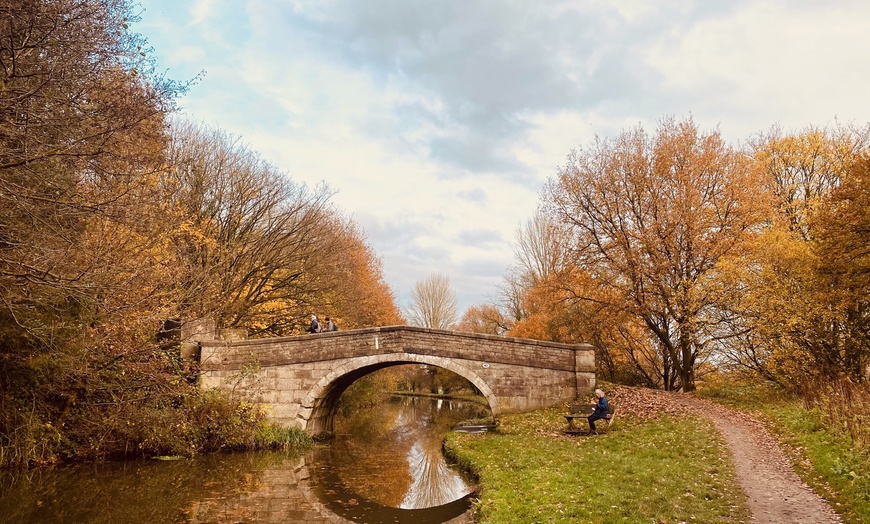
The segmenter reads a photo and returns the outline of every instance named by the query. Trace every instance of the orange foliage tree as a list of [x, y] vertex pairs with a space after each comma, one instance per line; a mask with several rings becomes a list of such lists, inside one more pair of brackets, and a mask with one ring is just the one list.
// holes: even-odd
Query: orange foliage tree
[[139, 37], [126, 29], [133, 18], [129, 3], [122, 0], [91, 1], [5, 2], [0, 33], [0, 264], [0, 378], [0, 463], [21, 465], [55, 459], [59, 454], [102, 453], [104, 444], [115, 445], [114, 434], [119, 414], [140, 399], [172, 390], [170, 365], [152, 343], [154, 329], [168, 296], [160, 285], [170, 273], [157, 255], [166, 248], [155, 173], [161, 168], [165, 143], [163, 117], [184, 87], [153, 74], [153, 64]]
[[507, 320], [501, 311], [496, 305], [483, 303], [485, 304], [470, 306], [463, 314], [458, 323], [453, 326], [454, 330], [476, 333], [495, 335], [500, 335], [505, 333], [508, 329], [508, 324]]
[[177, 270], [175, 285], [181, 297], [176, 315], [185, 319], [211, 317], [220, 327], [245, 329], [251, 337], [299, 334], [309, 315], [331, 316], [345, 328], [400, 322], [400, 316], [391, 291], [382, 278], [380, 263], [366, 244], [362, 232], [328, 203], [331, 192], [325, 185], [314, 189], [295, 183], [235, 137], [220, 130], [176, 121], [169, 156], [170, 165], [162, 179], [166, 197], [181, 225], [173, 234]]
[[820, 272], [832, 294], [831, 302], [840, 313], [837, 325], [833, 326], [836, 344], [829, 348], [828, 360], [834, 364], [836, 370], [855, 381], [862, 381], [870, 378], [870, 156], [866, 153], [852, 165], [839, 187], [833, 191], [827, 205], [817, 215], [815, 224], [819, 231], [819, 239], [815, 247], [820, 260]]
[[636, 320], [610, 305], [615, 302], [605, 289], [599, 287], [590, 274], [570, 261], [570, 231], [557, 223], [540, 208], [534, 216], [519, 228], [516, 235], [515, 263], [510, 269], [503, 288], [502, 309], [509, 312], [503, 316], [508, 335], [512, 336], [570, 343], [590, 343], [595, 347], [597, 371], [609, 380], [660, 388], [668, 377], [673, 380], [674, 367], [664, 365], [654, 343], [639, 328]]
[[328, 225], [329, 234], [336, 238], [338, 245], [336, 253], [324, 261], [324, 271], [319, 274], [324, 292], [318, 308], [335, 321], [344, 329], [391, 325], [403, 325], [405, 321], [395, 299], [393, 291], [386, 282], [383, 275], [382, 262], [367, 243], [363, 231], [353, 222], [336, 216]]
[[696, 368], [715, 351], [715, 319], [709, 313], [716, 300], [710, 285], [719, 261], [737, 250], [748, 233], [761, 224], [759, 184], [744, 155], [726, 145], [718, 132], [701, 132], [691, 120], [662, 119], [654, 137], [638, 127], [609, 140], [598, 139], [592, 146], [573, 152], [558, 177], [549, 183], [545, 198], [550, 214], [571, 232], [571, 263], [589, 273], [609, 305], [638, 319], [661, 353], [661, 362], [674, 367], [674, 379], [666, 372], [664, 388], [694, 390]]

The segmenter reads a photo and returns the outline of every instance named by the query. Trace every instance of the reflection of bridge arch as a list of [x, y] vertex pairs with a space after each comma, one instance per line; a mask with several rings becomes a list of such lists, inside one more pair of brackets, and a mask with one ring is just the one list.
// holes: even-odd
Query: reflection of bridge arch
[[314, 435], [330, 431], [336, 403], [342, 392], [357, 379], [378, 369], [406, 363], [428, 364], [449, 370], [467, 379], [485, 395], [494, 414], [527, 411], [572, 400], [595, 386], [593, 347], [586, 344], [572, 345], [504, 337], [402, 326], [392, 326], [281, 338], [234, 341], [202, 341], [201, 366], [203, 387], [216, 387], [232, 391], [270, 408], [274, 419], [282, 423], [299, 427]]
[[[225, 522], [231, 517], [254, 518], [258, 522], [304, 523], [309, 524], [354, 524], [368, 510], [374, 509], [378, 515], [386, 517], [385, 521], [426, 523], [463, 524], [474, 522], [468, 511], [471, 504], [468, 496], [447, 504], [426, 509], [408, 510], [388, 507], [367, 499], [346, 488], [343, 492], [335, 493], [335, 488], [342, 489], [341, 482], [330, 482], [331, 472], [324, 473], [315, 467], [324, 460], [316, 456], [320, 453], [316, 447], [306, 456], [292, 457], [282, 454], [274, 454], [264, 459], [269, 464], [245, 466], [239, 462], [245, 455], [234, 455], [231, 469], [239, 477], [245, 476], [244, 489], [239, 485], [233, 496], [217, 491], [194, 503], [188, 519], [192, 524], [218, 522]], [[353, 505], [339, 503], [342, 498], [346, 500], [357, 499], [358, 503]], [[219, 472], [222, 468], [209, 468], [209, 472]], [[215, 475], [214, 479], [223, 482], [226, 478]]]

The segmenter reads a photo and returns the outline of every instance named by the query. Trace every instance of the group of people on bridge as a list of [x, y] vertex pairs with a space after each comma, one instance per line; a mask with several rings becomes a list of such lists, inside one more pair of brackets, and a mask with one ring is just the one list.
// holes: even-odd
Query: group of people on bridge
[[324, 320], [326, 324], [321, 325], [316, 315], [312, 315], [310, 325], [306, 332], [311, 333], [319, 333], [323, 332], [336, 331], [338, 330], [338, 326], [331, 320], [329, 316], [326, 316]]

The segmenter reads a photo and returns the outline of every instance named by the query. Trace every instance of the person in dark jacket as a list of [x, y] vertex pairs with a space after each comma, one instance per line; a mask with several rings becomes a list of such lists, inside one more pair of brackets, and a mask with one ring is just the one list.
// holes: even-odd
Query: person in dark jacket
[[321, 331], [321, 327], [316, 315], [312, 315], [311, 318], [311, 322], [309, 327], [306, 331], [310, 333], [320, 333]]
[[609, 404], [604, 392], [600, 389], [596, 389], [594, 392], [598, 402], [592, 403], [595, 407], [594, 411], [588, 418], [590, 429], [590, 434], [597, 435], [595, 424], [596, 419], [597, 420], [605, 419], [609, 412]]

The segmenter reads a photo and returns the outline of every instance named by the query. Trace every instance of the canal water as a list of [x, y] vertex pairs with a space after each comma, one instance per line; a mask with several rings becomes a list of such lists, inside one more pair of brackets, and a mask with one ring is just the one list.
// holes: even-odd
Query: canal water
[[468, 513], [474, 486], [461, 472], [447, 463], [441, 452], [442, 435], [460, 421], [482, 416], [480, 404], [415, 397], [395, 397], [372, 408], [361, 409], [347, 417], [336, 417], [336, 439], [317, 445], [305, 453], [267, 452], [216, 454], [188, 459], [135, 461], [71, 466], [22, 472], [4, 472], [0, 478], [0, 523], [126, 523], [400, 523], [426, 524], [471, 522]]

